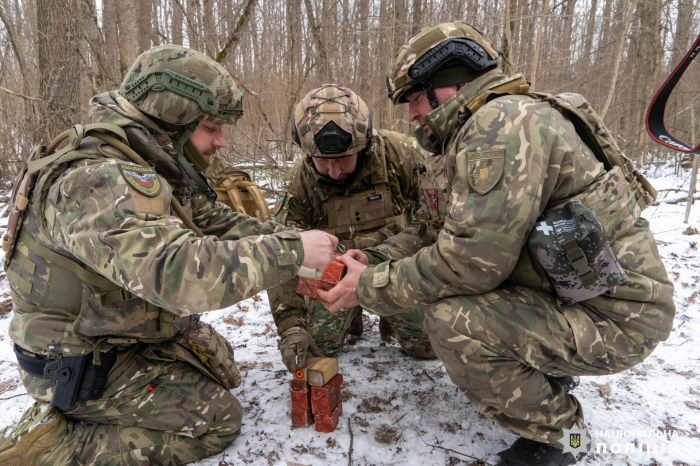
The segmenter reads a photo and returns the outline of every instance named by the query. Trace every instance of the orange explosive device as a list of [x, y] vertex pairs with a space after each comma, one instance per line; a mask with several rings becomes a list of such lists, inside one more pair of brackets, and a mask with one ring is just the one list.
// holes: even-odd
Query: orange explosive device
[[346, 265], [336, 259], [341, 254], [335, 254], [336, 260], [332, 261], [328, 267], [320, 275], [317, 271], [304, 268], [300, 268], [299, 279], [296, 291], [301, 294], [318, 299], [317, 291], [322, 290], [327, 291], [333, 288], [342, 279], [346, 272]]

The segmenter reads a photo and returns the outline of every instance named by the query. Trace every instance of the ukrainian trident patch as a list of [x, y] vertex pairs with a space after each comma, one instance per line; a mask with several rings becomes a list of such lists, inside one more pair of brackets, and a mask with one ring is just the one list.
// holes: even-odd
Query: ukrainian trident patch
[[153, 197], [159, 194], [161, 190], [161, 183], [154, 169], [150, 167], [144, 167], [136, 165], [120, 164], [119, 167], [122, 175], [129, 185], [135, 189], [138, 192], [149, 197]]
[[467, 180], [470, 187], [478, 193], [485, 194], [496, 186], [503, 174], [505, 150], [491, 150], [489, 151], [481, 151], [469, 152], [467, 155]]

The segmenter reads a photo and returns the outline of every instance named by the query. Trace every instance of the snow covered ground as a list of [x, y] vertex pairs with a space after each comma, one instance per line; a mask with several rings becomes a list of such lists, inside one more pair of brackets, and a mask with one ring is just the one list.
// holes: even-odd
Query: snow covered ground
[[[234, 391], [244, 409], [243, 434], [224, 454], [196, 463], [202, 465], [388, 465], [420, 464], [433, 465], [478, 465], [498, 463], [496, 454], [517, 438], [484, 417], [451, 383], [440, 361], [418, 361], [403, 355], [397, 345], [381, 343], [376, 318], [365, 316], [365, 334], [337, 356], [344, 377], [343, 414], [338, 429], [332, 434], [316, 433], [313, 428], [290, 428], [289, 376], [277, 352], [277, 338], [265, 292], [230, 308], [206, 314], [203, 319], [211, 323], [233, 343], [244, 382]], [[575, 393], [583, 405], [593, 442], [592, 452], [581, 465], [700, 465], [700, 364], [700, 233], [686, 235], [689, 226], [700, 230], [700, 203], [694, 206], [689, 225], [683, 223], [685, 204], [663, 203], [684, 194], [668, 190], [687, 189], [689, 174], [669, 175], [663, 169], [651, 174], [661, 202], [645, 211], [676, 289], [677, 314], [672, 334], [643, 365], [615, 376], [583, 378]], [[0, 316], [0, 397], [0, 427], [15, 422], [31, 403], [19, 381], [7, 331], [11, 314]], [[2, 273], [0, 284], [0, 299], [10, 299], [7, 283]], [[8, 310], [8, 302], [0, 303], [0, 314]]]

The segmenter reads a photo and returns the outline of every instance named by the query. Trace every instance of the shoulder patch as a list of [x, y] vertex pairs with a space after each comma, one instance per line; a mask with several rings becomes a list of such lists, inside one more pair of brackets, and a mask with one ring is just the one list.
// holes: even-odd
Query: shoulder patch
[[498, 182], [503, 175], [505, 150], [476, 151], [467, 153], [467, 180], [470, 187], [479, 194], [485, 194], [495, 187]]
[[161, 192], [161, 183], [154, 169], [150, 167], [144, 167], [136, 165], [124, 164], [120, 164], [119, 168], [122, 175], [129, 185], [134, 188], [137, 192], [149, 197], [153, 197], [157, 195]]

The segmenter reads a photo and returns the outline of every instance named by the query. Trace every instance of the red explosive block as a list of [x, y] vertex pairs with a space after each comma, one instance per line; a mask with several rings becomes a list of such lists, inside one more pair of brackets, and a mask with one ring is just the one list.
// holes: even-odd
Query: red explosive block
[[[339, 261], [335, 260], [326, 268], [321, 278], [317, 280], [300, 277], [298, 283], [296, 290], [298, 293], [318, 299], [319, 297], [317, 293], [318, 290], [322, 290], [327, 291], [333, 288], [342, 278], [346, 271], [346, 265]], [[340, 255], [336, 254], [336, 258]]]
[[305, 380], [297, 380], [295, 379], [290, 381], [291, 390], [293, 391], [308, 392], [310, 388], [309, 383]]
[[291, 391], [292, 409], [302, 409], [307, 410], [311, 409], [311, 399], [309, 391], [305, 392], [299, 391]]
[[338, 424], [340, 416], [342, 415], [342, 402], [340, 402], [333, 411], [330, 416], [326, 416], [320, 415], [314, 417], [315, 421], [315, 427], [317, 432], [329, 433], [334, 431]]
[[292, 408], [291, 418], [292, 420], [292, 426], [299, 427], [307, 427], [314, 423], [314, 417], [310, 409], [298, 409]]
[[314, 415], [332, 416], [334, 410], [340, 402], [341, 398], [341, 388], [343, 380], [342, 374], [336, 374], [327, 384], [322, 387], [311, 387], [311, 408]]

